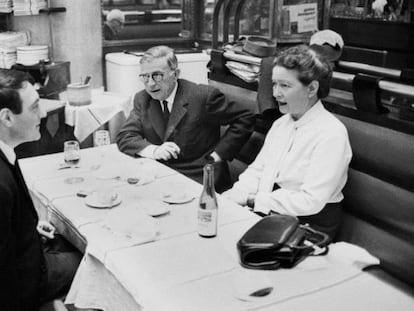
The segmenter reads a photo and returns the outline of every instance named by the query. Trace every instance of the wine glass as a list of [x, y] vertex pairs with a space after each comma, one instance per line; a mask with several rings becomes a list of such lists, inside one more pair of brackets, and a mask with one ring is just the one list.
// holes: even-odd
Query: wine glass
[[[80, 149], [79, 142], [75, 140], [71, 140], [69, 141], [65, 141], [64, 144], [64, 160], [67, 165], [72, 169], [78, 167], [80, 160]], [[66, 178], [64, 182], [68, 184], [73, 184], [80, 183], [84, 181], [84, 177], [71, 176], [67, 178]]]

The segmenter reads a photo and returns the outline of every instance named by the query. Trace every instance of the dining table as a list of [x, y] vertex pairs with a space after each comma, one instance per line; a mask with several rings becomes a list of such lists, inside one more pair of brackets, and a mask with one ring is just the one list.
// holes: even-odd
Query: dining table
[[[246, 231], [262, 218], [258, 215], [218, 194], [218, 226], [217, 237], [203, 238], [197, 233], [197, 214], [202, 185], [159, 162], [151, 159], [131, 157], [119, 151], [116, 144], [103, 146], [81, 149], [81, 161], [75, 166], [64, 165], [63, 153], [58, 153], [23, 159], [19, 163], [40, 218], [50, 221], [62, 235], [77, 247], [84, 255], [65, 301], [78, 307], [105, 310], [195, 311], [202, 310], [368, 310], [413, 310], [414, 301], [369, 273], [365, 272], [364, 268], [379, 264], [378, 259], [356, 246], [341, 242], [332, 244], [326, 256], [310, 256], [292, 269], [264, 270], [245, 269], [240, 265], [237, 243]], [[105, 192], [114, 195], [112, 202], [104, 205], [99, 199]], [[253, 294], [265, 288], [270, 289], [266, 295], [260, 296]]]

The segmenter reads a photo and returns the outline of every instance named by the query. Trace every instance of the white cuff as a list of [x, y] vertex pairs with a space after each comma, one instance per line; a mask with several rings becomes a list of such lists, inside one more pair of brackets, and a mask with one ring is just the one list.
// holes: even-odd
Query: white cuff
[[253, 210], [256, 212], [260, 212], [267, 215], [268, 214], [269, 214], [271, 210], [270, 205], [267, 198], [266, 197], [265, 193], [261, 192], [257, 192], [255, 199], [255, 205]]
[[222, 160], [221, 157], [216, 153], [218, 152], [213, 151], [210, 155], [214, 160], [214, 162], [220, 162]]

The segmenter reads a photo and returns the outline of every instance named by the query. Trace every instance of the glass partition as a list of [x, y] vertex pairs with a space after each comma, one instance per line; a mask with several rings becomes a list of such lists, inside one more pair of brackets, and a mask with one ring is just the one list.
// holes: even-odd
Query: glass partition
[[[269, 32], [270, 28], [269, 19], [270, 14], [269, 9], [269, 4], [273, 1], [265, 0], [249, 0], [245, 1], [238, 1], [242, 3], [240, 15], [239, 30], [239, 35], [262, 35], [269, 36]], [[214, 8], [218, 1], [216, 0], [202, 0], [200, 31], [200, 39], [205, 40], [212, 40], [213, 16]], [[231, 9], [229, 24], [229, 31], [231, 35], [234, 31], [234, 19], [237, 6], [233, 5]], [[223, 14], [224, 9], [222, 9], [220, 13], [219, 22], [219, 37], [222, 38], [223, 26]], [[232, 0], [225, 0], [223, 6], [225, 7], [230, 4], [231, 4]]]
[[[219, 16], [219, 42], [223, 37], [223, 19], [224, 11], [229, 4], [231, 9], [228, 31], [231, 39], [234, 32], [235, 18], [239, 3], [241, 3], [240, 17], [238, 33], [240, 36], [247, 35], [258, 35], [263, 36], [283, 42], [302, 42], [307, 41], [313, 32], [322, 27], [322, 21], [324, 4], [324, 0], [241, 0], [237, 1], [225, 0]], [[213, 17], [214, 9], [219, 0], [202, 0], [200, 11], [200, 28], [199, 39], [204, 40], [212, 40]]]
[[[102, 0], [103, 37], [105, 41], [122, 40], [144, 39], [148, 38], [152, 39], [156, 38], [179, 37], [182, 27], [182, 5], [181, 0]], [[120, 12], [124, 17], [123, 21], [118, 18]]]
[[387, 21], [408, 22], [412, 21], [413, 2], [409, 0], [394, 0], [390, 1], [384, 0], [331, 0], [331, 6], [330, 13], [332, 17], [348, 18], [355, 19], [372, 19], [386, 22]]

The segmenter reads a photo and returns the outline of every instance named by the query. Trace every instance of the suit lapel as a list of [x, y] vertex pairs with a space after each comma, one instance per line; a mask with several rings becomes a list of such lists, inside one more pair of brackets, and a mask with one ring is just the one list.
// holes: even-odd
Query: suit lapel
[[178, 87], [170, 115], [169, 120], [165, 134], [164, 141], [167, 141], [181, 120], [187, 112], [187, 104], [188, 106], [187, 96], [185, 96], [185, 90], [181, 87], [182, 85], [179, 81]]
[[150, 122], [152, 125], [155, 131], [160, 138], [161, 140], [164, 136], [165, 132], [165, 125], [163, 119], [161, 107], [159, 101], [151, 98], [149, 102], [149, 107], [148, 111]]
[[[26, 184], [18, 163], [18, 161], [16, 158], [16, 164], [12, 165], [8, 160], [4, 153], [0, 149], [0, 161], [2, 161], [11, 168], [12, 171], [15, 177], [15, 182], [20, 186], [19, 191], [23, 191], [26, 195], [27, 199], [27, 202], [33, 203], [32, 202], [31, 196]], [[37, 218], [37, 214], [34, 208], [35, 207], [31, 208], [31, 211]]]

